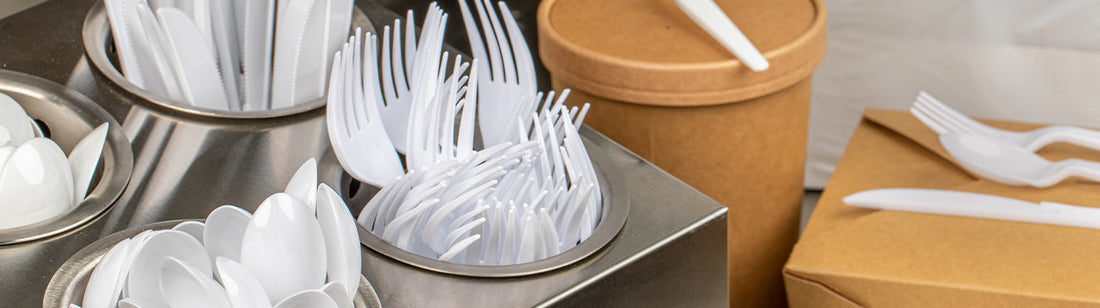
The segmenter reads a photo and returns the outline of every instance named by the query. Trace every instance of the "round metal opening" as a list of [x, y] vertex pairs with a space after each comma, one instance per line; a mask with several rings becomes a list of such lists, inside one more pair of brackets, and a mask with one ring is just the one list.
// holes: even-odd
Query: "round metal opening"
[[[79, 251], [63, 263], [51, 279], [46, 289], [42, 307], [70, 308], [70, 304], [78, 304], [82, 302], [85, 289], [92, 272], [103, 257], [112, 247], [126, 238], [130, 238], [146, 230], [160, 230], [169, 229], [186, 219], [160, 222], [128, 229], [114, 233], [90, 244]], [[373, 287], [364, 277], [361, 276], [358, 293], [353, 301], [356, 308], [370, 308], [381, 307], [380, 301]]]
[[[164, 97], [145, 90], [132, 83], [122, 75], [113, 59], [117, 59], [113, 40], [104, 5], [100, 0], [89, 11], [84, 20], [82, 31], [83, 43], [86, 54], [98, 72], [124, 91], [154, 105], [173, 111], [200, 116], [231, 119], [262, 119], [280, 117], [303, 113], [324, 107], [327, 101], [323, 98], [290, 107], [270, 110], [248, 111], [234, 111], [210, 109], [195, 107], [183, 102], [176, 102]], [[375, 32], [371, 22], [361, 10], [356, 7], [353, 13], [351, 29], [360, 28], [365, 32]]]
[[53, 82], [30, 75], [8, 71], [0, 71], [0, 91], [12, 97], [42, 128], [43, 134], [47, 135], [67, 153], [86, 135], [102, 123], [109, 123], [108, 133], [97, 169], [93, 176], [87, 197], [67, 213], [41, 222], [16, 228], [0, 229], [0, 245], [24, 242], [51, 236], [83, 225], [111, 207], [129, 183], [133, 166], [133, 156], [130, 144], [121, 127], [106, 111], [82, 94]]
[[[613, 240], [618, 237], [625, 224], [629, 211], [629, 202], [621, 175], [615, 175], [604, 168], [601, 162], [609, 159], [606, 154], [598, 151], [589, 151], [599, 179], [603, 198], [601, 216], [600, 220], [590, 237], [571, 249], [551, 257], [526, 263], [500, 266], [483, 266], [446, 262], [422, 256], [405, 250], [386, 242], [358, 224], [360, 242], [365, 246], [383, 255], [412, 266], [441, 273], [474, 277], [516, 277], [542, 273], [562, 268], [598, 254], [602, 250], [612, 244]], [[341, 185], [341, 195], [346, 197], [348, 206], [356, 216], [379, 189], [374, 186], [358, 182], [345, 173]]]

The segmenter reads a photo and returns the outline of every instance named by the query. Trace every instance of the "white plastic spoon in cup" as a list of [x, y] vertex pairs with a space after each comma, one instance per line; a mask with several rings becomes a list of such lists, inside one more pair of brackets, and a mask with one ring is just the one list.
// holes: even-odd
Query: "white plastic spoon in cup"
[[0, 125], [7, 129], [11, 145], [20, 145], [34, 137], [34, 131], [32, 125], [31, 119], [26, 113], [24, 109], [12, 98], [4, 93], [0, 93]]
[[3, 200], [4, 206], [0, 206], [0, 229], [18, 227], [43, 221], [58, 216], [72, 207], [72, 175], [63, 152], [50, 140], [43, 138], [34, 138], [15, 149], [0, 168], [0, 200]]
[[334, 281], [326, 284], [322, 287], [322, 291], [332, 298], [333, 300], [339, 308], [351, 308], [354, 306], [353, 301], [353, 297], [349, 297], [349, 293], [346, 293], [347, 288], [344, 284], [339, 282]]
[[203, 242], [203, 235], [205, 231], [205, 224], [201, 221], [183, 221], [170, 229], [184, 232], [190, 235], [196, 239], [202, 244]]
[[200, 243], [190, 235], [181, 231], [169, 230], [153, 231], [144, 241], [144, 245], [134, 258], [127, 282], [128, 297], [147, 299], [159, 302], [164, 301], [164, 293], [160, 285], [161, 266], [166, 258], [173, 257], [188, 262], [207, 276], [212, 276], [212, 267], [209, 259]]
[[340, 308], [331, 297], [319, 289], [311, 289], [299, 292], [287, 297], [274, 306], [276, 308]]
[[348, 297], [354, 297], [359, 283], [362, 263], [358, 232], [355, 221], [346, 205], [338, 194], [326, 184], [321, 184], [317, 190], [317, 219], [320, 224], [326, 250], [327, 262], [327, 272], [328, 280], [332, 282], [338, 282], [345, 287], [345, 292]]
[[89, 308], [108, 308], [113, 306], [117, 300], [121, 292], [124, 280], [129, 269], [124, 267], [128, 251], [131, 246], [131, 239], [124, 239], [109, 250], [98, 263], [90, 276], [85, 289], [82, 305]]
[[244, 266], [239, 263], [220, 256], [216, 261], [217, 272], [221, 278], [221, 283], [225, 288], [230, 301], [234, 308], [268, 308], [272, 307], [269, 299], [259, 282]]
[[119, 301], [117, 307], [120, 308], [170, 308], [167, 304], [163, 302], [146, 299], [138, 298], [127, 298]]
[[72, 171], [73, 176], [74, 198], [74, 204], [77, 204], [84, 199], [89, 189], [89, 186], [101, 156], [108, 131], [109, 123], [102, 123], [85, 137], [73, 148], [68, 157], [68, 161]]
[[206, 227], [202, 235], [205, 248], [212, 262], [219, 257], [224, 257], [230, 260], [239, 262], [241, 259], [241, 249], [245, 230], [252, 218], [252, 215], [246, 211], [238, 207], [230, 205], [224, 205], [215, 209], [207, 216], [206, 223]]
[[225, 290], [208, 274], [185, 261], [172, 257], [167, 257], [161, 264], [160, 286], [164, 293], [165, 300], [170, 307], [221, 308], [232, 308]]
[[307, 207], [295, 198], [283, 193], [276, 193], [261, 203], [255, 212], [245, 231], [241, 248], [241, 263], [252, 272], [264, 288], [271, 302], [276, 302], [301, 290], [318, 289], [323, 285], [327, 268], [323, 234], [314, 214], [308, 211]]
[[287, 194], [296, 198], [308, 207], [311, 212], [316, 211], [317, 177], [317, 164], [315, 159], [311, 157], [307, 161], [303, 163], [291, 178], [284, 190]]

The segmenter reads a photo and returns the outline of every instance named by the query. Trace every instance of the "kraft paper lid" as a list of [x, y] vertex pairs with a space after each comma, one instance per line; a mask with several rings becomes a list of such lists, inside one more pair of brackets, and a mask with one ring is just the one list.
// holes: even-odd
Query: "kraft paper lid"
[[540, 5], [538, 15], [540, 59], [554, 77], [578, 89], [608, 98], [636, 103], [669, 106], [698, 106], [743, 101], [779, 91], [810, 76], [824, 57], [826, 48], [826, 12], [822, 0], [716, 0], [718, 4], [770, 62], [770, 68], [762, 72], [753, 72], [700, 28], [671, 0], [545, 0]]

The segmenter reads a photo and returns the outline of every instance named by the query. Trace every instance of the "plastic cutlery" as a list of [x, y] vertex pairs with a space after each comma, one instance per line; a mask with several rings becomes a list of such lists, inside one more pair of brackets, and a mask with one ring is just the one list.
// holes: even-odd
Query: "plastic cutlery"
[[[361, 39], [357, 30], [357, 34], [343, 52], [338, 52], [334, 60], [328, 98], [326, 118], [329, 136], [334, 152], [341, 164], [348, 173], [358, 180], [380, 187], [390, 182], [404, 173], [403, 168], [383, 125], [375, 95], [364, 95], [364, 93], [375, 93], [376, 89], [364, 89], [360, 86], [370, 84], [355, 83], [353, 73], [355, 58], [361, 57], [360, 52], [357, 48]], [[366, 58], [373, 59], [376, 37], [372, 36], [366, 42], [367, 46], [360, 51], [367, 53]], [[371, 60], [363, 67], [369, 71], [364, 74], [372, 77], [373, 65]], [[364, 103], [356, 105], [357, 98]]]
[[180, 87], [178, 73], [172, 62], [173, 60], [169, 59], [168, 51], [172, 49], [165, 32], [151, 9], [145, 1], [137, 1], [138, 3], [136, 10], [137, 14], [145, 33], [145, 38], [149, 43], [149, 49], [152, 54], [152, 64], [155, 65], [156, 73], [160, 75], [160, 79], [164, 81], [164, 93], [157, 93], [177, 102], [185, 102], [186, 99]]
[[[275, 20], [275, 1], [245, 1], [243, 42], [241, 52], [243, 74], [244, 110], [264, 110], [271, 109], [270, 98], [270, 90], [272, 78], [272, 67]], [[280, 0], [280, 4], [288, 2]]]
[[[296, 1], [282, 1], [276, 17], [277, 23], [275, 30], [273, 62], [273, 70], [271, 84], [271, 109], [277, 109], [291, 107], [305, 94], [311, 93], [305, 82], [299, 84], [298, 79], [306, 75], [299, 75], [300, 71], [308, 69], [300, 66], [304, 57], [309, 54], [302, 46], [306, 41], [306, 32], [311, 23], [310, 18], [314, 10], [324, 10], [317, 6], [317, 0], [300, 0]], [[317, 97], [321, 96], [318, 90]]]
[[227, 296], [233, 307], [242, 308], [268, 308], [272, 307], [269, 299], [260, 282], [242, 265], [237, 262], [219, 256], [215, 261], [216, 266], [222, 285], [224, 285], [227, 292]]
[[353, 298], [346, 292], [348, 288], [343, 283], [337, 282], [329, 282], [322, 287], [322, 292], [328, 295], [339, 308], [350, 308], [354, 307]]
[[769, 66], [768, 62], [756, 48], [713, 0], [676, 0], [677, 5], [694, 21], [724, 47], [733, 54], [752, 70], [757, 72], [767, 70]]
[[205, 223], [197, 221], [183, 221], [170, 229], [173, 230], [184, 232], [192, 236], [202, 244], [205, 246], [203, 242], [204, 234], [206, 226]]
[[308, 207], [311, 212], [316, 212], [317, 188], [317, 164], [315, 159], [311, 157], [304, 163], [298, 169], [288, 182], [284, 192], [289, 195], [296, 198]]
[[876, 209], [979, 218], [1096, 229], [1100, 229], [1100, 209], [1090, 207], [1069, 205], [1051, 202], [1042, 202], [1036, 203], [1004, 197], [975, 193], [945, 190], [910, 188], [890, 188], [869, 190], [851, 194], [843, 199], [843, 203], [853, 206]]
[[131, 239], [126, 239], [113, 246], [100, 261], [89, 277], [82, 302], [83, 306], [89, 308], [111, 308], [118, 299], [124, 284], [125, 278], [129, 270], [125, 263], [127, 254], [131, 246]]
[[977, 176], [1010, 185], [1028, 185], [1041, 188], [1054, 185], [1070, 177], [1080, 177], [1094, 181], [1100, 181], [1100, 163], [1073, 158], [1057, 162], [1052, 162], [1034, 153], [1022, 148], [980, 135], [972, 134], [946, 133], [940, 135], [940, 142], [960, 166]]
[[0, 208], [0, 229], [16, 227], [36, 223], [55, 217], [68, 210], [73, 206], [73, 183], [71, 170], [62, 150], [54, 142], [44, 138], [34, 138], [14, 149], [0, 168], [0, 198], [4, 204]]
[[227, 0], [216, 0], [210, 2], [211, 30], [219, 68], [225, 88], [230, 110], [237, 111], [241, 110], [243, 99], [239, 89], [241, 80], [240, 67], [241, 63], [240, 54], [240, 40], [237, 26], [238, 20], [233, 1]]
[[338, 283], [347, 299], [354, 298], [358, 288], [362, 263], [358, 231], [355, 225], [355, 221], [343, 200], [333, 189], [326, 184], [321, 184], [317, 189], [317, 211], [316, 216], [321, 228], [326, 250], [327, 262], [327, 273], [328, 281]]
[[252, 214], [238, 207], [230, 205], [223, 205], [213, 210], [207, 217], [205, 227], [202, 234], [203, 244], [211, 262], [215, 262], [217, 258], [225, 258], [232, 261], [240, 262], [242, 245], [245, 231], [252, 218]]
[[315, 216], [307, 207], [295, 198], [283, 193], [276, 193], [262, 202], [255, 212], [244, 233], [241, 249], [241, 264], [251, 271], [264, 288], [271, 302], [276, 302], [301, 290], [317, 289], [323, 285], [327, 266], [323, 235]]
[[[474, 59], [479, 59], [478, 105], [484, 107], [477, 110], [484, 144], [488, 147], [506, 141], [506, 134], [514, 124], [515, 115], [520, 115], [514, 102], [535, 95], [537, 86], [531, 54], [525, 39], [507, 5], [503, 2], [498, 2], [502, 18], [498, 19], [496, 11], [488, 0], [483, 1], [473, 0], [478, 12], [478, 21], [475, 21], [465, 0], [459, 2]], [[503, 28], [500, 19], [505, 23]]]
[[1003, 130], [976, 121], [941, 102], [927, 93], [921, 91], [910, 109], [911, 113], [939, 134], [950, 132], [978, 134], [1020, 147], [1033, 152], [1053, 143], [1062, 142], [1078, 145], [1100, 151], [1100, 132], [1093, 130], [1070, 126], [1054, 125], [1030, 131], [1022, 132]]
[[108, 131], [109, 124], [104, 122], [87, 135], [73, 148], [68, 157], [68, 162], [71, 168], [74, 191], [74, 203], [78, 203], [83, 200], [89, 190], [89, 186], [97, 166], [99, 162]]
[[339, 307], [332, 298], [325, 293], [318, 289], [312, 289], [299, 292], [287, 297], [273, 306], [276, 308], [337, 308]]
[[[349, 36], [349, 29], [348, 25], [351, 24], [354, 0], [327, 0], [325, 11], [326, 15], [325, 18], [326, 23], [325, 28], [324, 37], [326, 41], [320, 54], [323, 58], [317, 64], [324, 65], [332, 62], [335, 52], [341, 49], [344, 38]], [[323, 71], [317, 81], [316, 87], [322, 91], [326, 88], [328, 81]]]
[[133, 258], [126, 286], [127, 297], [145, 299], [158, 302], [164, 301], [165, 293], [160, 283], [162, 272], [161, 266], [167, 258], [171, 257], [186, 261], [203, 274], [207, 276], [212, 276], [212, 267], [209, 259], [200, 243], [190, 235], [180, 231], [164, 230], [151, 232], [147, 237], [140, 241], [141, 245]]
[[[22, 106], [12, 98], [4, 93], [0, 93], [0, 127], [4, 128], [9, 141], [7, 144], [17, 146], [35, 137], [33, 125], [33, 121], [26, 113]], [[6, 144], [0, 141], [0, 146]]]
[[206, 272], [185, 261], [172, 257], [166, 257], [161, 264], [160, 287], [164, 292], [164, 299], [170, 307], [194, 307], [227, 308], [232, 307], [224, 289]]
[[218, 69], [207, 40], [203, 36], [198, 27], [180, 10], [172, 8], [161, 8], [156, 11], [162, 26], [166, 33], [171, 50], [171, 58], [178, 74], [181, 88], [187, 101], [194, 106], [202, 108], [218, 110], [229, 110], [228, 102]]

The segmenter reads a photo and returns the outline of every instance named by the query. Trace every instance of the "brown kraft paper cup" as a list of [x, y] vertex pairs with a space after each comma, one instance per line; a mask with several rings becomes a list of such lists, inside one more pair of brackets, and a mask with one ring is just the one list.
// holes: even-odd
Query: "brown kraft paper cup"
[[672, 0], [616, 0], [594, 1], [572, 0], [544, 0], [539, 9], [539, 39], [541, 59], [551, 74], [554, 90], [572, 89], [567, 103], [575, 106], [588, 102], [593, 105], [583, 122], [729, 207], [728, 245], [730, 305], [741, 307], [782, 306], [786, 304], [781, 270], [797, 238], [803, 186], [812, 73], [825, 55], [825, 9], [821, 0], [718, 0], [719, 5], [770, 61], [772, 67], [762, 72], [752, 72], [682, 13]]

